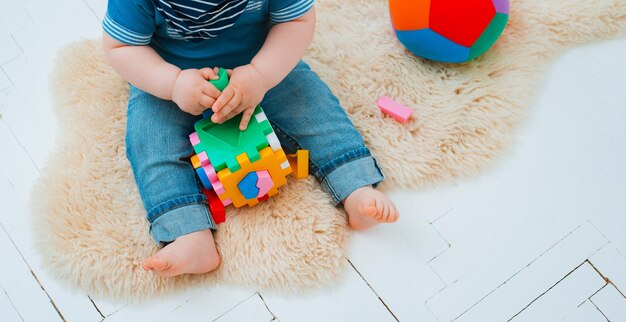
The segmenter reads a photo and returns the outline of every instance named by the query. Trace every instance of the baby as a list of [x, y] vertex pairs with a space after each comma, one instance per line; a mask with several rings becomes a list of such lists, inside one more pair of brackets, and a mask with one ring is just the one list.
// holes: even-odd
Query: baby
[[[218, 267], [220, 260], [212, 234], [216, 229], [189, 158], [194, 153], [188, 137], [203, 111], [212, 108], [212, 122], [221, 123], [241, 113], [240, 129], [245, 130], [256, 105], [261, 105], [287, 153], [292, 153], [298, 149], [310, 150], [310, 169], [336, 206], [343, 204], [351, 229], [362, 230], [384, 222], [395, 222], [400, 214], [388, 197], [374, 188], [384, 177], [362, 138], [324, 82], [301, 60], [313, 36], [316, 16], [312, 0], [109, 0], [103, 27], [103, 45], [106, 56], [112, 66], [130, 85], [127, 119], [126, 150], [150, 224], [150, 235], [162, 248], [154, 255], [143, 260], [142, 268], [163, 276], [206, 273]], [[216, 78], [217, 66], [230, 69], [230, 84], [221, 92], [207, 81]]]

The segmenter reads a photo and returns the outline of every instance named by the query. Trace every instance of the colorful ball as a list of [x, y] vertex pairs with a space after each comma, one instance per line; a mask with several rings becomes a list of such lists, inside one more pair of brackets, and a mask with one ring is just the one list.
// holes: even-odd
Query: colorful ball
[[464, 62], [473, 59], [488, 50], [495, 42], [503, 31], [508, 20], [509, 8], [509, 0], [389, 0], [390, 13], [393, 26], [399, 40], [405, 47], [418, 56], [437, 61], [453, 63]]

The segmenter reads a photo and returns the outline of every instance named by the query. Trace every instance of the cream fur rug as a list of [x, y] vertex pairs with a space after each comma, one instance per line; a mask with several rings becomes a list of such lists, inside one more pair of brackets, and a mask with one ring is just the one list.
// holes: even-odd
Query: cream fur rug
[[[224, 262], [217, 271], [205, 275], [163, 279], [141, 271], [139, 261], [157, 250], [148, 234], [148, 225], [124, 151], [125, 114], [128, 90], [125, 84], [104, 61], [98, 41], [86, 41], [69, 46], [60, 56], [52, 79], [60, 130], [58, 142], [36, 190], [45, 195], [34, 203], [40, 248], [51, 271], [94, 295], [115, 298], [145, 298], [194, 285], [208, 286], [217, 281], [266, 289], [293, 291], [330, 284], [341, 272], [345, 262], [345, 247], [349, 233], [343, 211], [331, 206], [314, 179], [293, 181], [277, 196], [254, 208], [228, 209], [228, 221], [220, 226], [216, 239]], [[494, 160], [511, 140], [513, 131], [526, 112], [530, 97], [548, 63], [558, 54], [571, 45], [615, 36], [626, 29], [626, 0], [513, 1], [509, 24], [500, 40], [487, 54], [466, 65], [447, 65], [429, 62], [411, 56], [397, 41], [390, 26], [386, 1], [318, 0], [318, 25], [316, 37], [306, 59], [338, 96], [385, 171], [387, 179], [383, 187], [424, 187], [476, 173]], [[403, 125], [381, 115], [374, 102], [381, 95], [387, 95], [415, 108], [415, 120]]]

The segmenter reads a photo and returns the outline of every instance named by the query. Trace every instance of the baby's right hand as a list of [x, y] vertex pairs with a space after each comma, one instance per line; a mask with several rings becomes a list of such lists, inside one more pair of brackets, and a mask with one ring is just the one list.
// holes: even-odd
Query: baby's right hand
[[200, 69], [190, 69], [182, 70], [177, 77], [172, 90], [172, 99], [182, 111], [195, 115], [200, 115], [205, 110], [211, 106], [219, 96], [221, 92], [214, 87], [208, 80], [218, 79], [217, 72], [218, 69], [204, 68]]

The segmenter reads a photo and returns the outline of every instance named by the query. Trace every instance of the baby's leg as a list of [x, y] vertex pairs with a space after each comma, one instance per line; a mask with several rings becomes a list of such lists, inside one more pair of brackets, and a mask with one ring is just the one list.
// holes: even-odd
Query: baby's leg
[[198, 118], [181, 111], [173, 102], [160, 99], [131, 86], [129, 101], [126, 140], [126, 153], [133, 171], [150, 226], [150, 234], [158, 244], [169, 243], [157, 253], [143, 261], [142, 267], [147, 270], [152, 270], [160, 276], [173, 276], [188, 273], [204, 273], [214, 269], [219, 265], [219, 258], [211, 231], [215, 226], [206, 206], [206, 198], [200, 191], [193, 168], [187, 160], [194, 151], [187, 137], [193, 130], [193, 124]]
[[358, 131], [354, 127], [337, 100], [326, 85], [304, 62], [300, 62], [282, 82], [267, 93], [261, 104], [288, 153], [300, 148], [310, 150], [310, 171], [320, 181], [323, 189], [329, 193], [336, 205], [343, 202], [351, 228], [360, 230], [369, 228], [381, 222], [395, 222], [398, 217], [398, 212], [389, 197], [372, 188], [383, 180], [383, 175]]

